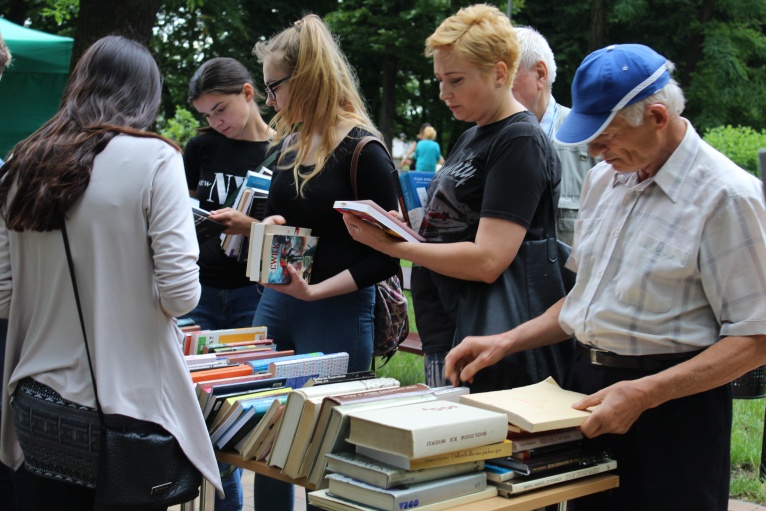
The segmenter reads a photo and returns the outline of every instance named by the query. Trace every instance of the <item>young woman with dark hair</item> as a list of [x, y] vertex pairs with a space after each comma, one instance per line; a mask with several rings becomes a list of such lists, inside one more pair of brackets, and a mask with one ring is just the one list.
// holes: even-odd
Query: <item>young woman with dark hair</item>
[[14, 148], [8, 161], [0, 169], [0, 317], [10, 317], [3, 384], [0, 461], [15, 468], [25, 463], [30, 487], [28, 509], [75, 510], [94, 508], [99, 431], [84, 434], [65, 419], [29, 421], [19, 407], [23, 396], [92, 411], [96, 402], [61, 231], [66, 223], [101, 406], [106, 414], [118, 414], [156, 423], [172, 434], [201, 474], [221, 489], [214, 453], [179, 346], [183, 336], [173, 319], [193, 309], [199, 298], [196, 235], [184, 183], [182, 158], [175, 144], [145, 131], [154, 122], [160, 103], [161, 77], [150, 51], [134, 41], [110, 35], [97, 41], [82, 56], [70, 78], [60, 111], [45, 125]]

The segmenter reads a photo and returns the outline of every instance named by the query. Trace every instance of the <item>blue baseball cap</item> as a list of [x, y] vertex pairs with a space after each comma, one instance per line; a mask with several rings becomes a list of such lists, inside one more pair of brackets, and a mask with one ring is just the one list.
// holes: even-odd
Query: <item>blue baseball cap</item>
[[573, 105], [571, 111], [555, 134], [555, 140], [563, 145], [578, 145], [591, 142], [607, 127], [619, 110], [648, 97], [664, 87], [670, 80], [667, 59], [650, 48], [639, 44], [610, 45], [594, 52], [585, 58], [576, 72], [572, 87], [572, 97]]

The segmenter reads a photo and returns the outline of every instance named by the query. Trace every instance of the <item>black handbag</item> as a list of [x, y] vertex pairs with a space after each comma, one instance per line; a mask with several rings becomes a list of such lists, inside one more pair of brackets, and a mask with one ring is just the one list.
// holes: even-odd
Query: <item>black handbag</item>
[[202, 480], [201, 474], [184, 453], [175, 437], [158, 424], [116, 414], [104, 414], [99, 401], [95, 374], [93, 369], [71, 253], [65, 224], [62, 233], [88, 360], [101, 427], [101, 432], [96, 483], [95, 510], [119, 510], [150, 507], [163, 508], [190, 501], [197, 497]]
[[[452, 346], [458, 345], [466, 336], [483, 336], [505, 332], [540, 315], [570, 291], [574, 285], [575, 274], [563, 267], [570, 253], [570, 246], [555, 238], [555, 214], [553, 189], [551, 184], [545, 195], [544, 228], [540, 239], [524, 239], [514, 260], [495, 282], [488, 284], [481, 282], [461, 280], [431, 272], [443, 305], [448, 313], [455, 319], [456, 328]], [[478, 372], [470, 386], [472, 393], [511, 388], [536, 383], [552, 375], [561, 386], [569, 380], [575, 347], [574, 338], [560, 343], [509, 355], [499, 362]]]

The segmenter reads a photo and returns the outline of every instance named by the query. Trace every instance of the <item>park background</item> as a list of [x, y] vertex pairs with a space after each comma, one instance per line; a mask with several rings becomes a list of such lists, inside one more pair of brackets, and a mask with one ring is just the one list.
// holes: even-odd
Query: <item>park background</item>
[[[218, 56], [236, 57], [250, 69], [257, 84], [262, 82], [261, 68], [250, 53], [255, 42], [266, 39], [310, 11], [323, 17], [339, 38], [342, 47], [356, 71], [371, 113], [389, 145], [396, 139], [412, 139], [423, 121], [435, 126], [445, 154], [468, 125], [454, 120], [438, 98], [438, 85], [433, 76], [431, 62], [423, 56], [424, 40], [444, 18], [471, 2], [440, 0], [0, 0], [0, 16], [27, 28], [74, 38], [71, 67], [90, 44], [106, 34], [122, 34], [150, 46], [165, 78], [162, 112], [156, 129], [183, 145], [201, 122], [186, 100], [188, 79], [204, 60]], [[571, 105], [570, 85], [576, 69], [586, 54], [609, 44], [641, 43], [651, 46], [678, 66], [675, 75], [687, 96], [686, 116], [706, 140], [749, 171], [757, 175], [757, 150], [766, 147], [766, 0], [513, 0], [512, 4], [489, 1], [510, 14], [514, 25], [532, 25], [547, 38], [556, 56], [558, 71], [552, 94], [563, 105]], [[766, 487], [758, 478], [765, 404], [763, 399], [735, 400], [735, 421], [732, 438], [732, 497], [766, 505]], [[379, 372], [399, 378], [403, 384], [424, 381], [421, 358], [400, 352]], [[658, 453], [659, 464], [663, 456], [680, 453]], [[273, 112], [263, 109], [267, 121]]]

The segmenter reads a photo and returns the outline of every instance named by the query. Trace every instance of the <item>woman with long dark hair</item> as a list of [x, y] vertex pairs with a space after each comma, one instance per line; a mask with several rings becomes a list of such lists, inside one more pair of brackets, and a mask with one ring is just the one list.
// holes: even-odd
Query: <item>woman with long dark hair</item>
[[65, 224], [70, 242], [100, 405], [105, 414], [117, 414], [155, 423], [173, 435], [190, 461], [220, 490], [220, 478], [201, 412], [179, 346], [183, 337], [173, 318], [192, 310], [199, 300], [198, 249], [179, 149], [173, 143], [145, 131], [154, 121], [160, 105], [161, 76], [152, 55], [142, 45], [116, 35], [99, 39], [82, 56], [70, 78], [61, 109], [43, 127], [17, 145], [0, 171], [0, 316], [10, 318], [5, 363], [0, 453], [3, 463], [16, 468], [23, 462], [29, 474], [30, 496], [29, 509], [73, 509], [92, 509], [95, 497], [98, 431], [83, 431], [63, 417], [56, 421], [28, 420], [32, 413], [19, 403], [40, 400], [83, 410], [96, 408], [96, 400], [61, 232]]

